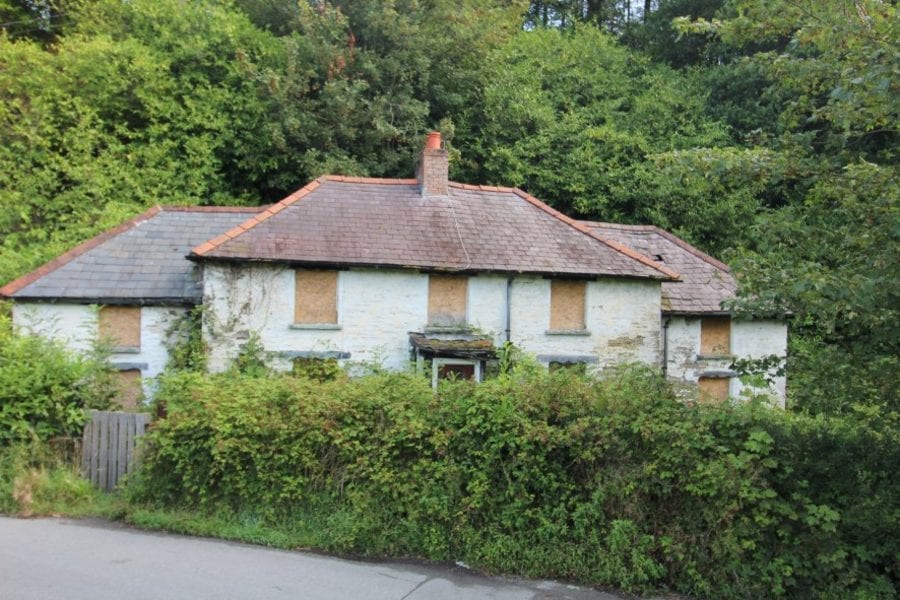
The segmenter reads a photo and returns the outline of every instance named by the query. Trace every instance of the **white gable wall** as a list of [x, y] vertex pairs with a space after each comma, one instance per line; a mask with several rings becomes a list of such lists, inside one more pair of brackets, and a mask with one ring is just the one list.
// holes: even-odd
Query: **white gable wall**
[[[701, 317], [672, 316], [663, 318], [669, 321], [667, 333], [668, 341], [667, 374], [669, 378], [695, 384], [705, 372], [723, 372], [728, 371], [732, 361], [731, 357], [712, 358], [700, 357]], [[731, 355], [738, 359], [761, 358], [771, 355], [785, 357], [787, 350], [787, 326], [785, 322], [773, 320], [733, 320], [731, 324]], [[785, 378], [781, 377], [776, 379], [770, 391], [783, 407], [785, 399]], [[735, 376], [729, 383], [729, 395], [738, 397], [746, 386]]]
[[[13, 307], [13, 323], [18, 331], [58, 340], [74, 351], [87, 352], [93, 347], [98, 337], [98, 308], [92, 305], [36, 302], [14, 302]], [[112, 353], [109, 359], [113, 366], [142, 365], [141, 374], [144, 378], [154, 377], [164, 370], [168, 360], [167, 333], [178, 318], [188, 309], [177, 307], [143, 306], [141, 310], [141, 341], [140, 352]], [[145, 391], [149, 392], [148, 382], [144, 382]]]
[[[256, 335], [266, 351], [273, 354], [275, 367], [289, 369], [291, 357], [298, 352], [311, 352], [344, 357], [349, 354], [349, 363], [375, 363], [394, 369], [406, 367], [410, 359], [408, 331], [423, 331], [427, 323], [428, 274], [402, 270], [353, 269], [340, 271], [338, 286], [338, 327], [312, 328], [292, 326], [294, 311], [294, 270], [266, 265], [238, 266], [207, 264], [204, 271], [205, 337], [211, 352], [209, 365], [212, 371], [226, 370], [252, 335]], [[588, 335], [548, 335], [550, 308], [550, 279], [520, 276], [513, 279], [511, 326], [513, 343], [548, 362], [559, 357], [594, 357], [601, 367], [615, 363], [636, 361], [657, 365], [660, 359], [660, 283], [654, 281], [605, 279], [587, 282], [586, 315]], [[498, 345], [504, 342], [507, 278], [496, 274], [469, 277], [467, 310], [468, 322], [479, 333], [490, 335]]]
[[[784, 357], [787, 353], [787, 325], [784, 321], [768, 320], [737, 320], [732, 323], [732, 353], [739, 358], [763, 358], [770, 355]], [[786, 394], [786, 377], [777, 377], [771, 387], [781, 406], [784, 407]], [[733, 392], [738, 396], [745, 387], [737, 380], [737, 389]]]

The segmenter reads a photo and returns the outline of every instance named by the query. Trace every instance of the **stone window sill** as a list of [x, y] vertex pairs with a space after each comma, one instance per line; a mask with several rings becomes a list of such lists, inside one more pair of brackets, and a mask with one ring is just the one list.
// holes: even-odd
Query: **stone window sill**
[[334, 323], [294, 323], [289, 325], [289, 328], [293, 330], [342, 330], [342, 325]]
[[736, 357], [734, 355], [729, 353], [723, 354], [697, 354], [697, 361], [732, 360]]
[[549, 329], [545, 331], [545, 335], [558, 336], [590, 336], [591, 334], [590, 330], [584, 329], [574, 329], [570, 330], [556, 329]]
[[699, 378], [712, 379], [729, 379], [737, 376], [737, 373], [731, 370], [710, 370], [708, 371], [704, 371], [699, 374]]
[[114, 354], [138, 354], [142, 351], [139, 346], [119, 346], [117, 347], [112, 347], [110, 352]]

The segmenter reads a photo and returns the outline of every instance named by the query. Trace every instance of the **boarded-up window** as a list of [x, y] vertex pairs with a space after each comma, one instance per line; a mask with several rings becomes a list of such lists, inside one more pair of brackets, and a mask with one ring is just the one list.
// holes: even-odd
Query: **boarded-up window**
[[133, 306], [105, 306], [100, 309], [99, 318], [99, 335], [102, 342], [110, 344], [114, 350], [139, 350], [141, 343], [141, 308]]
[[116, 373], [117, 383], [117, 400], [121, 407], [127, 409], [135, 409], [139, 407], [143, 399], [143, 392], [141, 384], [141, 371], [138, 369], [121, 370]]
[[729, 317], [712, 317], [701, 319], [701, 335], [700, 354], [716, 356], [719, 355], [728, 355], [730, 352], [730, 336], [731, 324]]
[[295, 307], [294, 322], [298, 324], [337, 324], [337, 290], [338, 272], [326, 270], [296, 270], [295, 275]]
[[460, 326], [466, 324], [468, 285], [468, 278], [460, 276], [430, 275], [429, 280], [428, 313], [428, 324], [438, 326]]
[[551, 288], [550, 330], [560, 331], [571, 330], [586, 330], [585, 315], [585, 300], [586, 282], [574, 280], [552, 280]]
[[721, 378], [701, 377], [698, 382], [699, 392], [699, 398], [701, 402], [718, 402], [726, 400], [729, 395], [729, 378]]

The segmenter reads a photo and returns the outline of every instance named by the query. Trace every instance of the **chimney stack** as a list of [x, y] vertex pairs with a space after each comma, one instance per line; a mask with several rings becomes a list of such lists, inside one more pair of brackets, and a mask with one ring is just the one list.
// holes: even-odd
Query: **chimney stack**
[[420, 184], [422, 196], [448, 196], [449, 162], [448, 152], [441, 147], [441, 133], [434, 131], [428, 133], [424, 148], [421, 154], [416, 174]]

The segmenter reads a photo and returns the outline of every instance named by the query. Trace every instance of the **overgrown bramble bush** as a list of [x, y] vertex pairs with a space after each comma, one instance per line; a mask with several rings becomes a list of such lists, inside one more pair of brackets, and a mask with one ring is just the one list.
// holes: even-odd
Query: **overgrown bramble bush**
[[116, 392], [104, 356], [99, 352], [87, 355], [72, 353], [61, 344], [41, 337], [16, 334], [9, 319], [0, 313], [0, 446], [61, 436], [80, 435], [85, 419], [84, 408], [107, 408]]
[[688, 406], [678, 401], [657, 375], [637, 368], [597, 381], [569, 373], [514, 373], [480, 384], [448, 383], [434, 393], [422, 378], [403, 374], [380, 374], [356, 380], [317, 382], [300, 378], [177, 374], [163, 380], [159, 392], [169, 411], [148, 436], [142, 474], [131, 490], [132, 499], [166, 508], [184, 508], [287, 527], [315, 528], [317, 544], [327, 549], [377, 555], [412, 555], [442, 560], [460, 559], [484, 569], [566, 578], [638, 591], [665, 587], [701, 597], [894, 597], [900, 536], [895, 469], [900, 460], [897, 423], [800, 416], [756, 406]]

